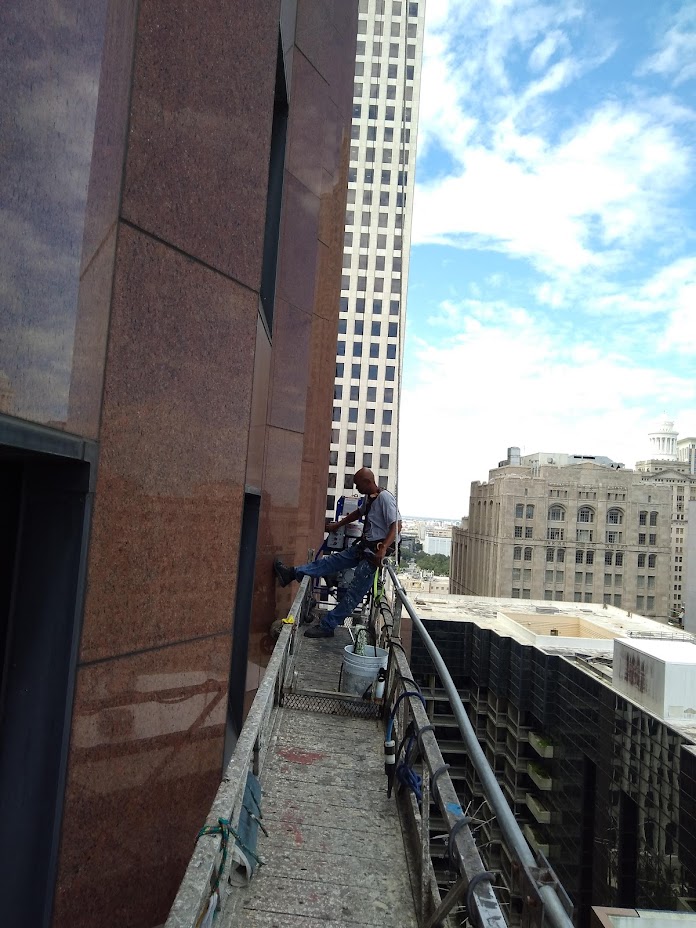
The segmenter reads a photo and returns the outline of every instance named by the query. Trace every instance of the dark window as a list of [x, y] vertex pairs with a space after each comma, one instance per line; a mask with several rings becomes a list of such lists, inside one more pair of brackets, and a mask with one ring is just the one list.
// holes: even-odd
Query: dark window
[[361, 375], [361, 368], [360, 364], [352, 364], [351, 369], [351, 379], [359, 379]]
[[384, 403], [393, 403], [393, 388], [384, 388]]
[[381, 435], [381, 447], [390, 447], [391, 433], [387, 431], [383, 431]]
[[370, 344], [370, 358], [379, 358], [379, 347], [380, 349], [379, 343], [374, 342]]
[[396, 345], [390, 344], [387, 347], [387, 352], [386, 357], [390, 360], [396, 360]]
[[344, 356], [345, 354], [345, 342], [341, 341], [337, 341], [337, 356]]
[[376, 402], [376, 387], [367, 387], [367, 402]]
[[345, 461], [346, 467], [351, 467], [351, 468], [355, 466], [355, 452], [346, 452]]
[[342, 399], [342, 385], [335, 385], [334, 390], [334, 399], [338, 400]]
[[381, 322], [377, 321], [373, 321], [371, 328], [371, 336], [379, 336], [381, 331]]
[[364, 313], [365, 307], [365, 298], [357, 298], [355, 302], [355, 308], [356, 312], [360, 313]]
[[390, 458], [389, 454], [380, 454], [380, 465], [379, 465], [381, 469], [388, 469], [389, 467]]
[[375, 420], [375, 408], [367, 408], [365, 412], [365, 420], [366, 424], [374, 424]]
[[362, 342], [357, 341], [353, 343], [352, 353], [354, 357], [362, 357]]
[[350, 385], [350, 401], [359, 401], [359, 385]]
[[363, 466], [372, 468], [372, 453], [363, 453]]
[[348, 421], [351, 423], [357, 423], [358, 419], [358, 410], [355, 406], [348, 409]]
[[333, 512], [335, 504], [335, 495], [327, 495], [326, 500], [326, 509]]
[[336, 451], [330, 451], [329, 457], [329, 461], [330, 465], [337, 465], [338, 459], [338, 452]]
[[356, 320], [354, 324], [354, 335], [363, 335], [364, 321], [362, 320]]
[[342, 363], [337, 363], [336, 366], [335, 374], [336, 378], [342, 378], [344, 374], [344, 364]]
[[381, 314], [382, 310], [382, 300], [378, 299], [377, 300], [373, 300], [372, 309], [373, 314], [376, 315]]
[[369, 365], [368, 370], [368, 380], [378, 380], [378, 370], [377, 365]]
[[395, 367], [388, 365], [385, 369], [385, 381], [394, 381], [395, 377]]
[[366, 430], [364, 434], [364, 446], [373, 446], [373, 431], [368, 431]]
[[347, 319], [339, 319], [338, 332], [340, 334], [346, 334], [347, 330]]
[[384, 425], [392, 425], [392, 410], [383, 410], [382, 421]]
[[394, 322], [389, 322], [388, 331], [388, 337], [396, 337], [398, 329], [398, 323]]

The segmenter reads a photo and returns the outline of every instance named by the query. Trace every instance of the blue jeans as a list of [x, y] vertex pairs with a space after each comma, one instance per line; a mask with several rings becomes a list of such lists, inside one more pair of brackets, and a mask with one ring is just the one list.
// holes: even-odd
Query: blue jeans
[[354, 577], [340, 602], [321, 619], [321, 627], [328, 629], [333, 629], [342, 624], [344, 620], [362, 601], [372, 584], [376, 569], [375, 565], [353, 546], [344, 550], [294, 568], [296, 577], [299, 581], [305, 576], [316, 578], [334, 575], [344, 570], [355, 568]]

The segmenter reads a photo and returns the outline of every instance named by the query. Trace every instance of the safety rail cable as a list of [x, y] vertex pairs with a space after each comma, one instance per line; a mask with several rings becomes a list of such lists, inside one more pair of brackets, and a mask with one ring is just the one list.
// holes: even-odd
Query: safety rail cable
[[[217, 793], [166, 921], [165, 928], [198, 928], [206, 921], [206, 913], [219, 910], [223, 900], [215, 895], [223, 878], [218, 862], [228, 837], [220, 832], [237, 827], [247, 780], [250, 769], [258, 776], [261, 772], [273, 725], [273, 710], [279, 701], [280, 687], [286, 674], [288, 656], [292, 653], [295, 631], [311, 593], [310, 578], [305, 576], [302, 581], [281, 631]], [[208, 829], [215, 829], [209, 833], [204, 833]]]
[[[510, 808], [480, 745], [445, 662], [410, 602], [391, 563], [385, 561], [385, 565], [390, 576], [398, 599], [406, 610], [425, 645], [448, 697], [461, 734], [491, 810], [495, 815], [507, 845], [527, 872], [537, 870], [538, 864]], [[537, 889], [549, 924], [555, 928], [573, 928], [573, 924], [552, 884], [537, 884]]]

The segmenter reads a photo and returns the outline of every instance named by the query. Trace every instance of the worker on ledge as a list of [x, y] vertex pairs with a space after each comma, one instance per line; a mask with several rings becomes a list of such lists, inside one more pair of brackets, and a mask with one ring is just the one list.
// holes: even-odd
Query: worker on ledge
[[367, 468], [363, 468], [355, 473], [353, 481], [358, 491], [364, 498], [360, 506], [340, 520], [327, 525], [327, 532], [333, 532], [345, 525], [364, 517], [365, 521], [363, 535], [358, 543], [341, 551], [297, 567], [284, 566], [278, 559], [274, 563], [275, 574], [283, 587], [295, 580], [301, 581], [304, 576], [319, 577], [330, 576], [351, 568], [355, 568], [354, 576], [340, 602], [322, 618], [321, 622], [304, 632], [307, 638], [329, 638], [334, 636], [334, 631], [360, 603], [372, 584], [375, 573], [380, 566], [384, 557], [393, 551], [400, 538], [401, 521], [395, 497], [388, 490], [381, 488], [376, 484], [373, 472]]

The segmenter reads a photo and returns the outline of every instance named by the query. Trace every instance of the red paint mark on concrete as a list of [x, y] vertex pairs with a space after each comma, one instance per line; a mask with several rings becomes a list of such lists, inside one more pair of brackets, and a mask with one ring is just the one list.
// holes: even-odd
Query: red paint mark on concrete
[[304, 840], [301, 829], [299, 826], [303, 824], [303, 819], [293, 811], [287, 809], [281, 817], [281, 822], [289, 833], [293, 835], [295, 846], [301, 846]]
[[307, 901], [314, 903], [318, 902], [318, 894], [315, 892], [310, 892], [307, 897]]
[[310, 765], [318, 760], [323, 759], [326, 755], [322, 753], [305, 751], [297, 748], [284, 748], [278, 752], [285, 760], [295, 763], [306, 765]]

